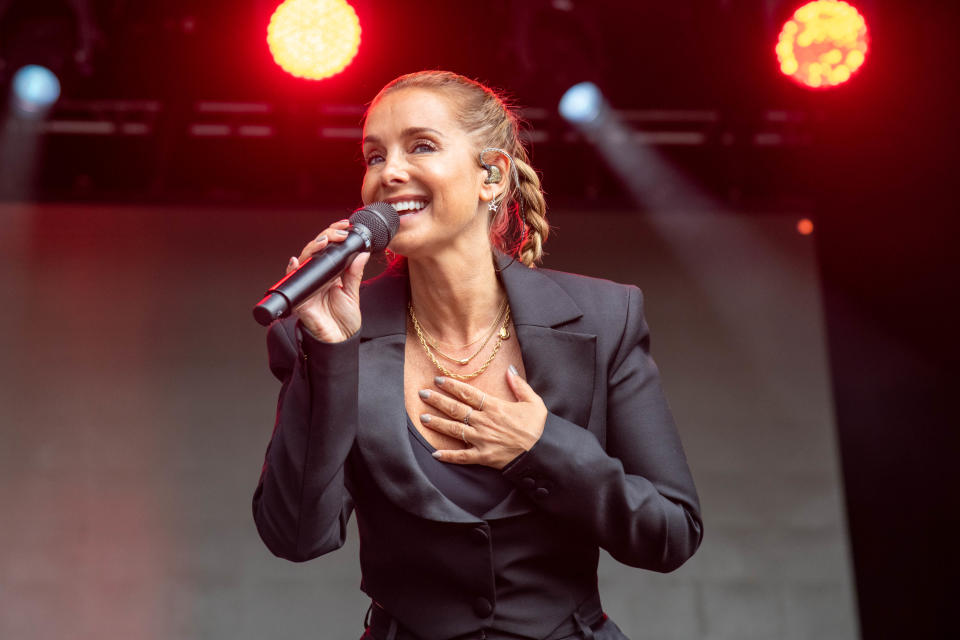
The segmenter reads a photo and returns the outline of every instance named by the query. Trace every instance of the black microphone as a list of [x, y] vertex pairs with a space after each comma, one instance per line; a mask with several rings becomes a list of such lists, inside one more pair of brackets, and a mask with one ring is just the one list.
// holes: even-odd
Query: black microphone
[[376, 202], [356, 210], [350, 217], [349, 235], [341, 242], [328, 244], [324, 249], [314, 254], [300, 265], [298, 269], [288, 274], [267, 291], [265, 296], [253, 309], [253, 316], [259, 324], [266, 326], [276, 319], [288, 316], [294, 308], [324, 284], [337, 277], [345, 271], [360, 252], [383, 252], [395, 234], [399, 225], [399, 215], [392, 205], [385, 202]]

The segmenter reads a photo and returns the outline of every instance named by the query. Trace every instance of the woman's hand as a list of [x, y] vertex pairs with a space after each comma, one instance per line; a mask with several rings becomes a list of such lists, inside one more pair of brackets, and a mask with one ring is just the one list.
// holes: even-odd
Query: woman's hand
[[[305, 328], [318, 340], [331, 343], [344, 341], [359, 330], [361, 322], [359, 303], [359, 289], [364, 268], [370, 256], [370, 253], [361, 253], [354, 260], [349, 268], [340, 276], [325, 284], [293, 310], [293, 314], [297, 315]], [[332, 242], [341, 242], [348, 236], [349, 220], [340, 220], [327, 228], [304, 247], [299, 257], [291, 257], [286, 268], [288, 274], [299, 267], [300, 263], [325, 248]]]
[[479, 464], [501, 469], [517, 456], [528, 450], [536, 443], [543, 431], [548, 411], [543, 401], [512, 366], [506, 374], [508, 385], [518, 400], [512, 402], [498, 399], [469, 384], [447, 377], [435, 377], [435, 385], [443, 391], [423, 390], [419, 393], [425, 403], [438, 410], [436, 414], [421, 415], [421, 423], [425, 426], [452, 437], [465, 440], [471, 447], [458, 450], [439, 450], [432, 455], [442, 461], [463, 464]]

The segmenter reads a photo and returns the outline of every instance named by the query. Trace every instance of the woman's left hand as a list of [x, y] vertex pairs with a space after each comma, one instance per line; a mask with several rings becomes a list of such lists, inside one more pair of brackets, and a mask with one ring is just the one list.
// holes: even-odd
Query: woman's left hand
[[538, 440], [543, 431], [548, 411], [542, 400], [519, 374], [508, 371], [506, 375], [508, 385], [516, 398], [515, 402], [498, 399], [469, 384], [447, 377], [435, 377], [435, 384], [442, 392], [431, 390], [421, 394], [423, 401], [439, 411], [421, 416], [421, 423], [426, 427], [455, 438], [464, 440], [470, 447], [456, 450], [439, 450], [433, 455], [441, 461], [462, 464], [478, 464], [501, 469], [519, 455], [530, 449]]

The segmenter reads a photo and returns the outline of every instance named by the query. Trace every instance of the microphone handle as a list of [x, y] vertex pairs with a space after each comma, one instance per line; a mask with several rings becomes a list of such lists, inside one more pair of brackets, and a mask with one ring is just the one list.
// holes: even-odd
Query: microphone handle
[[341, 243], [332, 243], [303, 262], [298, 269], [288, 274], [267, 291], [265, 297], [253, 308], [253, 314], [256, 321], [263, 326], [268, 326], [273, 320], [289, 316], [293, 309], [316, 291], [319, 287], [343, 273], [357, 255], [370, 249], [370, 232], [364, 225], [353, 225], [350, 229], [350, 234]]

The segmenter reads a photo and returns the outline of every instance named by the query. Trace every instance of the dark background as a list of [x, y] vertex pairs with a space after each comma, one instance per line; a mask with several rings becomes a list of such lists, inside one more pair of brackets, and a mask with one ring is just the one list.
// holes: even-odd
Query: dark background
[[[534, 163], [542, 171], [550, 205], [614, 210], [633, 203], [595, 151], [580, 139], [564, 140], [568, 128], [551, 113], [560, 93], [575, 80], [597, 81], [616, 110], [710, 110], [717, 119], [694, 127], [706, 134], [703, 145], [659, 149], [718, 203], [753, 215], [803, 213], [814, 219], [862, 634], [864, 638], [945, 637], [950, 633], [958, 558], [953, 534], [957, 529], [955, 384], [957, 380], [956, 224], [954, 149], [956, 142], [956, 8], [952, 2], [859, 2], [871, 30], [871, 54], [851, 83], [831, 91], [804, 91], [778, 75], [772, 59], [777, 28], [794, 6], [768, 1], [571, 2], [572, 11], [558, 10], [549, 2], [353, 2], [364, 30], [359, 56], [344, 73], [320, 84], [290, 78], [273, 66], [262, 39], [272, 2], [93, 2], [98, 32], [86, 72], [71, 61], [71, 45], [61, 57], [65, 96], [51, 117], [91, 114], [90, 100], [155, 100], [161, 110], [124, 114], [151, 124], [147, 137], [42, 136], [33, 181], [6, 188], [5, 200], [164, 203], [355, 206], [360, 172], [355, 140], [314, 144], [317, 126], [357, 126], [361, 109], [330, 111], [330, 105], [362, 106], [392, 76], [423, 68], [449, 68], [510, 90], [518, 103], [546, 110], [531, 123], [551, 137], [535, 146]], [[64, 30], [33, 31], [38, 16], [59, 15], [56, 2], [13, 3], [0, 26], [1, 88], [20, 59], [65, 47]], [[246, 118], [276, 127], [270, 139], [200, 139], [187, 134], [201, 100], [268, 102], [271, 112]], [[766, 146], [750, 142], [774, 126], [784, 143]], [[772, 124], [767, 115], [773, 109], [793, 114], [787, 124]]]

